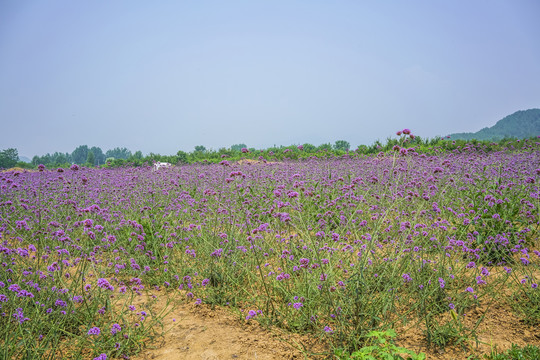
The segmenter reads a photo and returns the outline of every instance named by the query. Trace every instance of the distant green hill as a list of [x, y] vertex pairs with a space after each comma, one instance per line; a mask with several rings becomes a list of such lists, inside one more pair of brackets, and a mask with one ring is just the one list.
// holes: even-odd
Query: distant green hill
[[519, 138], [517, 139], [527, 138], [540, 135], [540, 109], [528, 109], [530, 110], [518, 111], [498, 121], [494, 126], [487, 128], [487, 127], [475, 133], [457, 133], [449, 135], [451, 139], [457, 139], [470, 140], [474, 139], [481, 140], [491, 140], [495, 141], [505, 138]]

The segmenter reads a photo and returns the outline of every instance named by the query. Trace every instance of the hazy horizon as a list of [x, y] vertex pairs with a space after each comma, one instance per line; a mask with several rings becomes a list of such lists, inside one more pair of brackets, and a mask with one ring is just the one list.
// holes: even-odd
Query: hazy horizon
[[540, 108], [540, 41], [540, 24], [535, 18], [540, 12], [540, 3], [535, 1], [451, 2], [416, 1], [406, 2], [350, 2], [296, 1], [258, 2], [238, 1], [172, 2], [77, 2], [53, 1], [3, 2], [0, 6], [0, 115], [2, 130], [0, 149], [17, 148], [21, 157], [73, 151], [78, 145], [99, 146], [105, 151], [117, 147], [171, 155], [179, 150], [192, 151], [196, 144], [215, 149], [241, 143], [255, 148], [308, 143], [317, 145], [346, 139], [353, 147], [385, 139], [404, 127], [423, 137], [478, 131], [519, 110]]

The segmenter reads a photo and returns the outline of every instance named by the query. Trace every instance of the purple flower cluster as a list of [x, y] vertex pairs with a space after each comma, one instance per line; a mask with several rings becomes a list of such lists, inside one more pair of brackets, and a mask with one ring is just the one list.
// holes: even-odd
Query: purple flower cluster
[[88, 330], [87, 335], [100, 335], [101, 331], [99, 327], [93, 327]]
[[114, 287], [110, 284], [108, 280], [103, 278], [99, 278], [97, 284], [97, 286], [103, 289], [110, 290], [110, 291], [114, 291]]

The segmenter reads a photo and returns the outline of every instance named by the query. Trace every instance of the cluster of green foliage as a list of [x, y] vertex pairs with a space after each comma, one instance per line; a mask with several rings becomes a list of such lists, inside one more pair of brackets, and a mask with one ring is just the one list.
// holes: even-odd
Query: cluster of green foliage
[[19, 159], [17, 149], [11, 148], [8, 149], [0, 151], [0, 168], [10, 168], [16, 165]]
[[449, 135], [451, 139], [472, 140], [472, 139], [483, 140], [500, 140], [506, 138], [513, 138], [522, 139], [530, 137], [540, 133], [540, 109], [530, 109], [523, 111], [518, 111], [506, 117], [499, 121], [493, 126], [484, 128], [477, 132], [473, 133], [458, 133]]
[[119, 159], [126, 160], [134, 156], [140, 155], [142, 158], [142, 154], [140, 151], [134, 154], [126, 148], [116, 148], [108, 150], [104, 153], [102, 149], [96, 146], [90, 147], [86, 145], [82, 145], [74, 149], [72, 153], [66, 153], [56, 152], [52, 154], [47, 153], [46, 155], [33, 157], [31, 163], [35, 166], [41, 164], [52, 167], [65, 167], [74, 163], [79, 164], [84, 164], [88, 166], [97, 166], [104, 165], [108, 159]]
[[[371, 343], [371, 345], [366, 346], [350, 354], [344, 350], [340, 349], [335, 351], [335, 355], [341, 360], [377, 360], [381, 359], [396, 360], [408, 359], [415, 360], [421, 360], [426, 359], [426, 354], [423, 353], [417, 354], [411, 350], [401, 347], [396, 346], [392, 340], [398, 335], [392, 328], [385, 331], [371, 331], [367, 336]], [[406, 355], [405, 359], [402, 355]]]

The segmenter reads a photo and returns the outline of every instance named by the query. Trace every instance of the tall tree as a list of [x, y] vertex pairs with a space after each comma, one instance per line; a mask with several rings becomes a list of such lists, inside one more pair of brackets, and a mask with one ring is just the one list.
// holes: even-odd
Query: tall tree
[[317, 147], [317, 150], [321, 151], [321, 150], [325, 151], [323, 150], [328, 150], [328, 151], [332, 150], [332, 145], [329, 143], [325, 143], [327, 144], [322, 144]]
[[302, 145], [304, 151], [310, 153], [315, 151], [316, 150], [316, 146], [312, 144], [308, 143], [306, 143]]
[[88, 166], [94, 166], [95, 164], [95, 156], [93, 152], [91, 151], [88, 152], [88, 153], [86, 162]]
[[87, 160], [88, 154], [89, 149], [87, 145], [81, 145], [74, 150], [71, 155], [72, 159], [73, 162], [77, 164], [82, 164]]
[[93, 164], [94, 165], [101, 165], [105, 163], [105, 159], [106, 159], [105, 155], [100, 147], [93, 146], [95, 147], [90, 148], [89, 152], [90, 151], [94, 154], [95, 160]]
[[121, 148], [117, 147], [109, 150], [105, 153], [105, 157], [108, 158], [112, 157], [116, 159], [127, 159], [132, 155], [131, 151], [126, 148]]
[[133, 154], [133, 158], [137, 159], [138, 160], [142, 159], [143, 157], [142, 151], [139, 150], [137, 151]]
[[179, 150], [176, 155], [177, 159], [176, 161], [178, 164], [178, 162], [182, 163], [186, 163], [188, 162], [187, 153], [186, 153], [183, 151]]
[[247, 145], [243, 143], [239, 144], [235, 144], [231, 146], [231, 150], [240, 152], [242, 148], [247, 148]]
[[334, 145], [334, 149], [338, 150], [347, 151], [350, 149], [350, 143], [344, 140], [337, 140]]
[[8, 149], [1, 151], [0, 152], [0, 168], [10, 168], [16, 165], [16, 164], [19, 160], [18, 153], [17, 149], [13, 148], [8, 148]]
[[70, 162], [69, 159], [69, 154], [66, 153], [66, 154], [58, 152], [56, 152], [51, 156], [51, 160], [53, 164], [58, 165], [62, 165]]
[[41, 160], [39, 156], [35, 155], [32, 159], [31, 161], [32, 165], [36, 166], [40, 164], [41, 163], [40, 160]]

